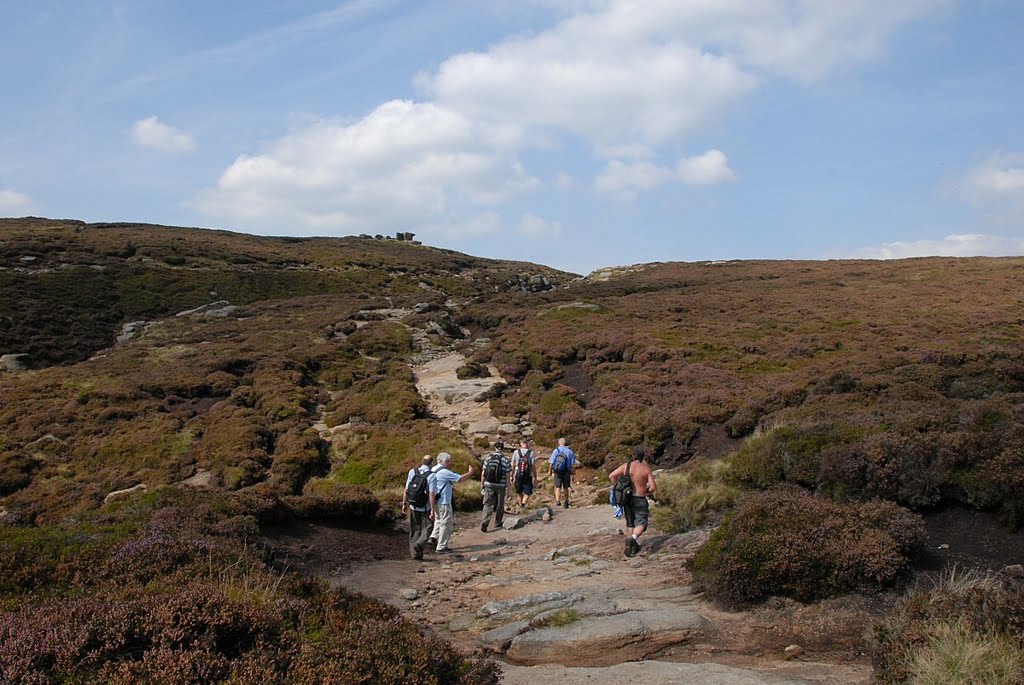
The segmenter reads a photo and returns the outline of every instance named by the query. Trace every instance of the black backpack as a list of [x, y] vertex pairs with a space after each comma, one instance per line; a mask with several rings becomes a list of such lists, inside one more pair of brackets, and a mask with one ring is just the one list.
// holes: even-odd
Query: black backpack
[[491, 454], [488, 458], [484, 466], [483, 473], [485, 482], [494, 485], [501, 485], [505, 483], [504, 475], [501, 462], [503, 456], [499, 454]]
[[615, 503], [619, 506], [628, 507], [632, 505], [632, 498], [634, 494], [634, 488], [629, 472], [632, 459], [627, 463], [625, 473], [618, 477], [613, 487], [613, 491], [615, 496]]
[[421, 472], [417, 470], [409, 484], [406, 491], [408, 504], [413, 507], [419, 509], [423, 509], [427, 507], [429, 503], [429, 484], [428, 479], [430, 472]]

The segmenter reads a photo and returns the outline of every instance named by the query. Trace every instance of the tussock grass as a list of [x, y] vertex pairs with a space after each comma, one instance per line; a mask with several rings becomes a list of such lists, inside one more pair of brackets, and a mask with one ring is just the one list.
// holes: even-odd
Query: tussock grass
[[978, 633], [964, 619], [935, 625], [925, 645], [910, 655], [910, 677], [908, 682], [914, 685], [1002, 685], [1024, 682], [1024, 652], [1007, 635], [995, 633]]
[[670, 532], [683, 532], [699, 527], [715, 514], [732, 507], [741, 496], [741, 490], [727, 483], [731, 468], [728, 460], [700, 462], [689, 470], [664, 476], [659, 481], [658, 498], [661, 505], [654, 510], [655, 523], [658, 528]]

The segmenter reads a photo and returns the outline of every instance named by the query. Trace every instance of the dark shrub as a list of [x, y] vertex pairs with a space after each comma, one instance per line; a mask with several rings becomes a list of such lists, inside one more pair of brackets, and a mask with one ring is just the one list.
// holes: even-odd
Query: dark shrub
[[456, 371], [457, 378], [462, 379], [485, 378], [490, 376], [490, 372], [484, 364], [470, 361], [459, 367]]
[[308, 482], [301, 497], [285, 497], [284, 501], [298, 516], [313, 520], [334, 520], [351, 524], [374, 521], [380, 507], [380, 502], [369, 489], [363, 486], [323, 479], [314, 479]]
[[780, 488], [748, 498], [715, 532], [696, 557], [693, 567], [695, 582], [710, 595], [728, 605], [740, 605], [773, 596], [785, 596], [807, 601], [856, 590], [869, 591], [891, 586], [908, 571], [910, 560], [925, 539], [923, 523], [916, 515], [889, 504], [844, 505], [792, 488]]

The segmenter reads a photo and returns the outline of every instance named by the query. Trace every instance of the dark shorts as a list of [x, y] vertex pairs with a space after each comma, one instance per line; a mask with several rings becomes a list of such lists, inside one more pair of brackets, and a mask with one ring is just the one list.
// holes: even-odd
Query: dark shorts
[[571, 485], [571, 472], [567, 471], [563, 473], [554, 473], [555, 488], [564, 488], [568, 489]]
[[517, 477], [515, 480], [514, 486], [516, 494], [533, 495], [533, 484], [532, 477]]
[[624, 512], [627, 526], [631, 528], [640, 526], [647, 527], [649, 520], [649, 505], [647, 497], [633, 496], [631, 505], [624, 508]]

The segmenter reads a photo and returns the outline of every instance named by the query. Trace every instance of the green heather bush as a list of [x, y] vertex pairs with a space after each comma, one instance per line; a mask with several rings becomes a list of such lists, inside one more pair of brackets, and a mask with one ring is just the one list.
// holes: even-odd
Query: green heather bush
[[1024, 587], [1019, 583], [1009, 584], [995, 576], [976, 571], [967, 571], [954, 566], [935, 579], [931, 587], [918, 588], [906, 596], [896, 610], [873, 628], [871, 639], [875, 675], [879, 682], [896, 685], [907, 683], [964, 685], [977, 683], [982, 685], [1024, 682]]
[[851, 426], [819, 425], [810, 426], [778, 425], [756, 436], [747, 439], [741, 448], [732, 458], [732, 474], [737, 482], [747, 486], [763, 489], [785, 482], [812, 488], [816, 487], [829, 474], [822, 474], [820, 454], [827, 448], [854, 442], [861, 437], [863, 431]]
[[728, 605], [742, 605], [772, 596], [785, 596], [808, 601], [853, 591], [867, 592], [893, 586], [908, 573], [912, 559], [924, 542], [925, 534], [922, 520], [910, 512], [890, 503], [842, 504], [792, 488], [780, 488], [754, 494], [739, 505], [734, 514], [729, 515], [699, 552], [693, 563], [694, 581], [710, 596]]

